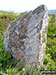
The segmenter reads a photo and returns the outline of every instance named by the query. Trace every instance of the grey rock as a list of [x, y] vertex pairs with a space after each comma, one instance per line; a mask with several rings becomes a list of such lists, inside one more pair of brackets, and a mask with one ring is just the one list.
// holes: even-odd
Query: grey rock
[[40, 6], [34, 10], [29, 12], [25, 14], [19, 18], [18, 18], [9, 24], [7, 30], [6, 31], [5, 40], [4, 38], [5, 45], [5, 49], [10, 51], [10, 52], [15, 59], [24, 61], [24, 64], [25, 62], [27, 67], [30, 63], [30, 67], [33, 68], [35, 67], [36, 68], [40, 69], [43, 65], [44, 58], [46, 49], [47, 34], [48, 20], [48, 11], [45, 5], [42, 5]]
[[0, 73], [0, 75], [7, 75], [9, 74]]

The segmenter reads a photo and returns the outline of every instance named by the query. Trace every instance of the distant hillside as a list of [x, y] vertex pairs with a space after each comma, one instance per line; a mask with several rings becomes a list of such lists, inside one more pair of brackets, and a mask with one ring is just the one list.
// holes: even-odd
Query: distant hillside
[[56, 10], [48, 10], [49, 15], [50, 14], [54, 14], [52, 13], [56, 14]]

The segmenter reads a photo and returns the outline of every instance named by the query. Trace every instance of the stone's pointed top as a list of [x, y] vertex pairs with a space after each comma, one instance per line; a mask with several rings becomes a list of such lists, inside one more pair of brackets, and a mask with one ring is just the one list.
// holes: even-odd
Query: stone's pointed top
[[34, 9], [32, 13], [34, 14], [37, 13], [37, 14], [47, 10], [47, 7], [45, 5], [42, 5], [38, 6], [35, 10]]

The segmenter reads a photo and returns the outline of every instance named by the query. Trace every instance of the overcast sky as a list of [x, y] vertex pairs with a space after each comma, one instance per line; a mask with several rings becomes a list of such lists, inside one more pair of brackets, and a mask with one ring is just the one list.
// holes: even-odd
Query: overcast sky
[[39, 6], [39, 5], [44, 4], [49, 8], [47, 9], [56, 9], [56, 0], [0, 0], [0, 10], [4, 10], [8, 11], [19, 12], [29, 11], [34, 9]]

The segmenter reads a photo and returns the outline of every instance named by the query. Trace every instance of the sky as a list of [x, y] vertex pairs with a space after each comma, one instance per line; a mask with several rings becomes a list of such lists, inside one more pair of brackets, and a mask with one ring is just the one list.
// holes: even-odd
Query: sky
[[0, 0], [0, 10], [6, 11], [19, 12], [23, 12], [33, 10], [39, 6], [40, 5], [45, 4], [49, 10], [54, 9], [56, 9], [56, 0]]

